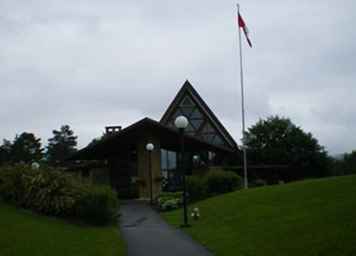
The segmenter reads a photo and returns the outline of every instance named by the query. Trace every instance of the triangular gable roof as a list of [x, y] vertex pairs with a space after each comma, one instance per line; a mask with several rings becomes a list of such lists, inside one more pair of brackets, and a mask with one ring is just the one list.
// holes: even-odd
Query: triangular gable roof
[[222, 146], [232, 149], [237, 149], [237, 144], [235, 141], [216, 116], [193, 87], [187, 79], [184, 84], [161, 118], [160, 123], [173, 128], [173, 122], [177, 115], [185, 115], [188, 119], [190, 123], [186, 130], [187, 133], [197, 137], [213, 144], [219, 144]]

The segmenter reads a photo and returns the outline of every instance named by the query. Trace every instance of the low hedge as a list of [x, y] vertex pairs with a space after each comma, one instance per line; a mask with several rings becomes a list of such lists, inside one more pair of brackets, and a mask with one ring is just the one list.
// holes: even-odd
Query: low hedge
[[207, 189], [207, 185], [206, 180], [204, 176], [192, 175], [194, 176], [188, 176], [187, 179], [187, 191], [189, 196], [189, 200], [194, 201], [206, 198], [208, 196]]
[[[207, 197], [234, 191], [240, 189], [242, 186], [242, 178], [235, 173], [230, 171], [218, 170], [211, 170], [204, 175], [193, 175], [187, 177], [187, 191], [188, 201], [195, 201], [207, 198]], [[182, 192], [164, 192], [159, 195], [157, 202], [160, 211], [166, 211], [173, 210], [179, 208], [182, 204]]]
[[211, 195], [221, 194], [224, 193], [231, 192], [233, 191], [241, 188], [242, 182], [240, 175], [239, 177], [236, 173], [229, 171], [217, 170], [213, 170], [208, 172], [204, 179], [207, 187], [207, 193]]
[[111, 188], [107, 186], [86, 186], [77, 202], [76, 209], [76, 216], [87, 221], [93, 224], [101, 225], [112, 222], [118, 214], [118, 201], [117, 196]]
[[207, 174], [200, 176], [189, 176], [187, 179], [187, 188], [190, 200], [194, 201], [206, 198], [210, 196], [216, 195], [220, 194], [234, 191], [240, 189], [242, 186], [242, 181], [240, 176], [235, 173], [230, 171], [218, 170], [210, 170]]
[[0, 169], [0, 196], [3, 200], [45, 215], [74, 218], [92, 224], [104, 224], [113, 221], [116, 215], [118, 208], [118, 200], [115, 192], [110, 187], [94, 185], [80, 181], [73, 175], [49, 168], [34, 170], [28, 166], [22, 165], [18, 165], [13, 167], [4, 167]]

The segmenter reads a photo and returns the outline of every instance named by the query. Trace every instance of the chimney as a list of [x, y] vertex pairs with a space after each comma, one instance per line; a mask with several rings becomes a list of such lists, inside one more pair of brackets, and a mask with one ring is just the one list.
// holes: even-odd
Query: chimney
[[106, 126], [105, 128], [106, 134], [110, 134], [109, 135], [117, 133], [121, 131], [122, 127], [120, 126]]

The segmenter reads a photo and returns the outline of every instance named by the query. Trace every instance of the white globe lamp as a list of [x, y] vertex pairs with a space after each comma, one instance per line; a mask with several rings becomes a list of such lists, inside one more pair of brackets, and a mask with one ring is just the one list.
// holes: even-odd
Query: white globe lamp
[[179, 129], [185, 129], [188, 125], [188, 119], [184, 116], [179, 116], [175, 119], [175, 123], [174, 121], [176, 127]]
[[149, 151], [153, 151], [154, 149], [154, 145], [152, 143], [148, 143], [146, 146], [146, 150]]

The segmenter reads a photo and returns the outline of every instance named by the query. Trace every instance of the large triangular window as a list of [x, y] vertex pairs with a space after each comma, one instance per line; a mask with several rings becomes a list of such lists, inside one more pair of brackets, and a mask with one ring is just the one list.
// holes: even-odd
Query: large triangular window
[[190, 84], [189, 82], [186, 82], [171, 105], [162, 118], [161, 123], [170, 127], [174, 127], [174, 121], [178, 116], [183, 115], [189, 120], [189, 126], [185, 129], [185, 133], [188, 135], [194, 136], [209, 143], [216, 145], [230, 147], [234, 147], [235, 143], [231, 137], [206, 104]]
[[204, 120], [202, 119], [190, 119], [191, 126], [192, 125], [195, 129], [196, 131], [200, 129], [202, 124], [203, 124]]
[[189, 96], [185, 96], [180, 105], [181, 106], [194, 106], [194, 104], [190, 97]]

